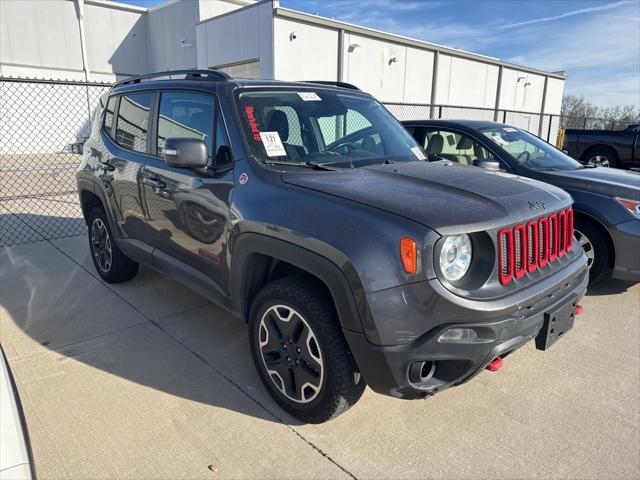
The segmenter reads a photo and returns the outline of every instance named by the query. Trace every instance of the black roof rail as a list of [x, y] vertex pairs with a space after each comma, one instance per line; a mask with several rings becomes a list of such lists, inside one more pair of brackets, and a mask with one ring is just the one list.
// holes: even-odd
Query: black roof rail
[[339, 81], [317, 80], [302, 80], [301, 83], [307, 83], [324, 85], [333, 86], [361, 91], [358, 87], [352, 84], [345, 82]]
[[177, 75], [184, 75], [185, 79], [192, 78], [209, 78], [217, 80], [227, 80], [231, 78], [228, 74], [217, 70], [206, 70], [189, 69], [185, 70], [178, 70], [157, 72], [140, 76], [130, 77], [115, 83], [113, 88], [120, 86], [130, 84], [139, 83], [144, 80], [148, 80], [156, 78], [167, 77], [171, 77]]

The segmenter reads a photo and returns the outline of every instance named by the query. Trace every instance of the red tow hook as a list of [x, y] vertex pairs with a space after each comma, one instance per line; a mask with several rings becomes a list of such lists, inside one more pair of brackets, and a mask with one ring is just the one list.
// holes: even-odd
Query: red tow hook
[[579, 303], [576, 307], [575, 312], [576, 315], [583, 313], [584, 309], [584, 307], [580, 304]]
[[503, 365], [503, 361], [502, 357], [498, 356], [488, 364], [485, 368], [488, 370], [492, 372], [498, 371]]

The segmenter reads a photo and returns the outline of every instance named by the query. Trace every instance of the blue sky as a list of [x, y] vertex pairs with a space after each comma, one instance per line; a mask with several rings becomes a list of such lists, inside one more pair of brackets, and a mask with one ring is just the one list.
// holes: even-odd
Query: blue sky
[[[566, 86], [566, 93], [581, 94], [598, 105], [629, 104], [640, 106], [640, 0], [590, 1], [586, 0], [377, 0], [281, 0], [281, 6], [350, 22], [369, 27], [487, 55], [511, 62], [553, 71], [565, 70], [569, 77]], [[124, 0], [125, 2], [151, 6], [162, 2], [155, 0]]]

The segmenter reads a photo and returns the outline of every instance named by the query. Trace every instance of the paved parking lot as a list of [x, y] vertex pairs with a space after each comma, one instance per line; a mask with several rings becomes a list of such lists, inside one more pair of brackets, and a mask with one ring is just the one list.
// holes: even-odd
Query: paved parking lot
[[38, 478], [346, 478], [640, 478], [640, 286], [630, 287], [616, 283], [595, 289], [583, 302], [585, 309], [570, 334], [547, 352], [537, 352], [531, 344], [510, 356], [498, 373], [484, 372], [468, 384], [423, 401], [399, 401], [367, 391], [357, 406], [335, 421], [319, 426], [299, 424], [272, 403], [253, 370], [247, 344], [245, 326], [194, 293], [146, 268], [130, 283], [110, 287], [98, 280], [91, 263], [85, 238], [77, 237], [0, 249], [0, 338], [20, 390], [30, 432]]

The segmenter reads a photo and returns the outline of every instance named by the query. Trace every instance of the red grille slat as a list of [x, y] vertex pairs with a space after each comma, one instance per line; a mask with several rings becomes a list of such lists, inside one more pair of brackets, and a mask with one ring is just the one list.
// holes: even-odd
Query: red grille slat
[[513, 278], [513, 235], [511, 229], [503, 229], [498, 232], [498, 263], [499, 261], [498, 270], [500, 283], [504, 285], [510, 282]]
[[558, 236], [558, 227], [557, 216], [555, 213], [548, 216], [549, 230], [549, 263], [554, 262], [557, 258]]
[[563, 257], [565, 252], [566, 232], [566, 215], [564, 211], [562, 211], [557, 213], [558, 235], [558, 239], [557, 254], [558, 258]]
[[574, 227], [573, 218], [574, 218], [572, 209], [566, 210], [566, 243], [565, 250], [567, 253], [571, 251], [573, 246], [574, 231]]
[[527, 237], [527, 271], [531, 273], [537, 269], [538, 263], [538, 225], [533, 221], [528, 222], [526, 227]]
[[520, 278], [525, 275], [526, 269], [525, 261], [527, 257], [527, 247], [525, 229], [523, 225], [518, 225], [513, 229], [514, 243], [514, 272], [515, 278]]
[[573, 223], [574, 219], [572, 209], [567, 209], [532, 221], [509, 228], [503, 228], [498, 233], [498, 271], [500, 283], [505, 285], [513, 280], [522, 278], [527, 273], [532, 273], [539, 268], [543, 268], [572, 251], [573, 245]]

